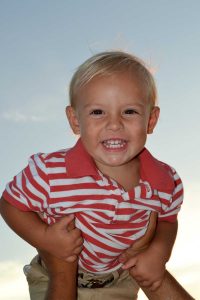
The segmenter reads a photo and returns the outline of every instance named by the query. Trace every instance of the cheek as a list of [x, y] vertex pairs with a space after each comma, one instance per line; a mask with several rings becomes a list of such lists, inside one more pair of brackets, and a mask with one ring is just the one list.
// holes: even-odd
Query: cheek
[[79, 122], [79, 127], [81, 136], [82, 135], [84, 134], [85, 135], [89, 130], [88, 131], [89, 126], [88, 122], [84, 117], [80, 117]]
[[94, 139], [96, 134], [96, 130], [95, 130], [94, 126], [93, 126], [90, 124], [84, 123], [84, 125], [83, 123], [81, 127], [80, 125], [80, 134], [82, 138], [88, 139], [91, 138], [89, 139]]
[[93, 120], [89, 119], [91, 120], [86, 120], [83, 122], [81, 128], [82, 126], [82, 131], [85, 131], [83, 132], [89, 135], [94, 135], [96, 133], [100, 132], [102, 130], [103, 126], [102, 122], [98, 122], [97, 120]]
[[144, 119], [142, 123], [141, 121], [140, 127], [142, 132], [146, 134], [147, 134], [148, 128], [148, 120], [146, 119], [145, 121]]
[[147, 133], [148, 125], [146, 122], [138, 122], [133, 125], [129, 126], [129, 132], [130, 132], [134, 135], [143, 135]]
[[147, 128], [146, 124], [142, 123], [144, 124], [141, 124], [137, 126], [132, 127], [129, 131], [130, 136], [132, 136], [132, 141], [133, 139], [134, 143], [143, 144], [143, 146], [146, 142], [147, 136]]

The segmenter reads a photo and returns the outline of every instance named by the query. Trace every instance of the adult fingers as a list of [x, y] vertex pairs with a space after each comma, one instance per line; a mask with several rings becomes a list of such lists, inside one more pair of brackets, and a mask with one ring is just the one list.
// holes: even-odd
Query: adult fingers
[[53, 228], [56, 228], [60, 230], [67, 229], [65, 230], [69, 231], [75, 228], [74, 221], [74, 214], [69, 214], [71, 215], [68, 215], [64, 217], [60, 218], [60, 220], [58, 220], [55, 224], [51, 225], [55, 227]]
[[64, 260], [67, 262], [75, 262], [77, 259], [77, 255], [73, 255], [68, 257]]
[[161, 286], [162, 281], [157, 281], [153, 283], [150, 288], [150, 291], [154, 291]]
[[127, 261], [125, 263], [122, 267], [122, 269], [126, 269], [125, 270], [130, 268], [135, 267], [136, 263], [137, 263], [137, 259], [134, 257], [132, 258], [131, 258]]

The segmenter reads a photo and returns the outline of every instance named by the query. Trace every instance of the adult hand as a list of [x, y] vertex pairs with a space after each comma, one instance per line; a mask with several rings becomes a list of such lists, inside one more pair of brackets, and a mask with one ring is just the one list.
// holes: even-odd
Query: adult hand
[[38, 250], [39, 254], [47, 269], [49, 276], [49, 282], [48, 289], [46, 295], [45, 300], [76, 300], [77, 290], [76, 281], [77, 283], [77, 270], [78, 262], [77, 260], [73, 262], [70, 263], [60, 259], [44, 251]]
[[44, 238], [42, 247], [40, 247], [43, 251], [53, 255], [60, 259], [65, 260], [68, 262], [72, 262], [75, 261], [82, 250], [83, 246], [83, 239], [81, 235], [81, 231], [77, 228], [75, 228], [74, 221], [74, 215], [72, 214], [67, 216], [60, 219], [59, 221], [52, 225], [47, 225], [44, 232]]

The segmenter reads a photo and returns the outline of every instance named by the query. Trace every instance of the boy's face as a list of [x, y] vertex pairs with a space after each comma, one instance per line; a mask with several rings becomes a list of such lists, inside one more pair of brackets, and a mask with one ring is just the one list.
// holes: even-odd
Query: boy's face
[[108, 167], [117, 167], [121, 166], [125, 167], [133, 164], [137, 156], [144, 147], [148, 133], [152, 133], [159, 116], [159, 108], [155, 107], [151, 110], [151, 105], [146, 98], [141, 86], [135, 78], [128, 73], [123, 72], [110, 76], [96, 77], [78, 91], [75, 101], [77, 108], [67, 107], [67, 115], [71, 126], [75, 134], [80, 134], [84, 146], [88, 152], [93, 158], [96, 164], [101, 171]]

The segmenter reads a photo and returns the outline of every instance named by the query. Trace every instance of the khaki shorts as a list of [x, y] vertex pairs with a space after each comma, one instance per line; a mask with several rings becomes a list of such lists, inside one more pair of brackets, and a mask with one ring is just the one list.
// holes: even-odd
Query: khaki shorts
[[[109, 300], [136, 300], [139, 288], [137, 284], [134, 279], [130, 276], [128, 271], [124, 271], [120, 274], [116, 271], [108, 274], [100, 275], [92, 275], [82, 270], [79, 270], [78, 283], [78, 300], [102, 300], [100, 299]], [[30, 295], [30, 300], [44, 300], [48, 285], [49, 278], [46, 269], [39, 262], [39, 256], [37, 256], [31, 261], [30, 265], [24, 266], [24, 272], [26, 276], [28, 282]], [[104, 287], [98, 287], [102, 285], [102, 282]]]

